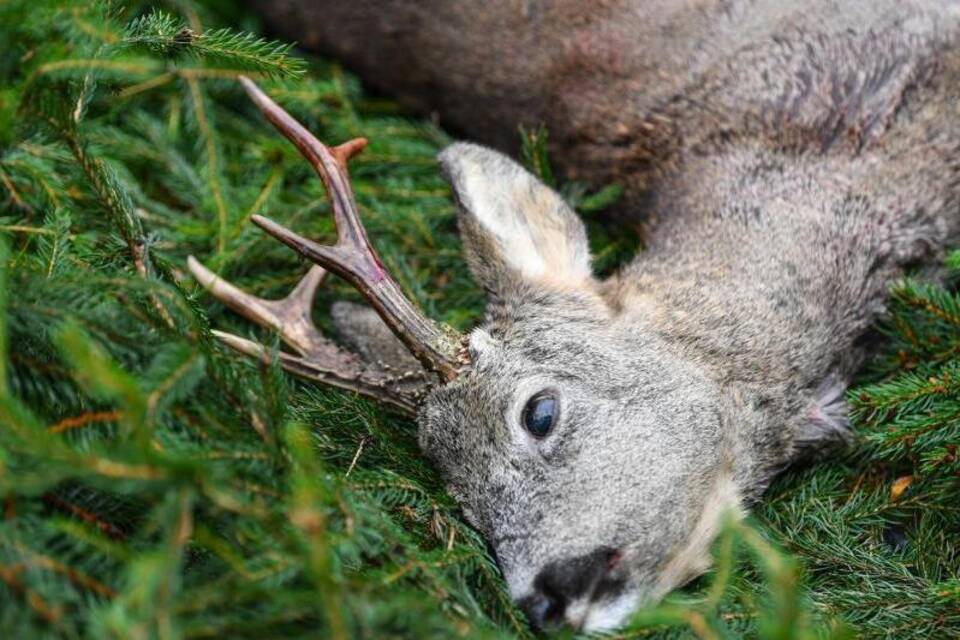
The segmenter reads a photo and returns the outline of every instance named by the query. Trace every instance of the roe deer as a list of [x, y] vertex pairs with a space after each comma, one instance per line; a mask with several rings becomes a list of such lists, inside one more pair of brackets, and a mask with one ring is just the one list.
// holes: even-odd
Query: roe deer
[[[595, 278], [583, 224], [558, 195], [500, 152], [472, 144], [457, 143], [440, 153], [440, 164], [453, 186], [466, 259], [490, 299], [483, 325], [462, 336], [433, 323], [405, 298], [366, 237], [350, 190], [346, 165], [363, 140], [326, 148], [246, 79], [243, 84], [261, 109], [317, 169], [330, 194], [339, 235], [335, 246], [318, 245], [263, 217], [254, 222], [316, 264], [294, 292], [283, 301], [265, 301], [241, 292], [191, 259], [192, 273], [220, 300], [260, 324], [276, 329], [295, 353], [280, 353], [282, 366], [299, 375], [367, 395], [417, 418], [423, 451], [437, 465], [467, 518], [491, 543], [511, 591], [536, 628], [564, 624], [587, 630], [615, 628], [635, 609], [705, 571], [721, 512], [741, 512], [757, 500], [778, 470], [849, 438], [843, 392], [867, 352], [864, 336], [883, 306], [888, 285], [909, 265], [934, 262], [947, 244], [958, 240], [960, 54], [955, 47], [960, 11], [953, 3], [881, 3], [884, 29], [838, 28], [827, 33], [798, 30], [748, 46], [722, 48], [727, 56], [696, 62], [714, 74], [632, 123], [657, 122], [658, 113], [685, 134], [658, 153], [663, 162], [636, 181], [633, 198], [661, 220], [650, 236], [649, 248], [609, 280]], [[338, 302], [331, 312], [352, 351], [340, 348], [318, 332], [309, 319], [312, 297], [327, 269], [347, 279], [367, 298], [373, 310]], [[261, 345], [221, 332], [224, 342], [247, 355], [266, 357]], [[727, 2], [724, 11], [742, 16], [743, 3]], [[770, 35], [756, 16], [747, 31]], [[648, 139], [640, 126], [629, 144]], [[762, 1], [763, 15], [779, 14]]]

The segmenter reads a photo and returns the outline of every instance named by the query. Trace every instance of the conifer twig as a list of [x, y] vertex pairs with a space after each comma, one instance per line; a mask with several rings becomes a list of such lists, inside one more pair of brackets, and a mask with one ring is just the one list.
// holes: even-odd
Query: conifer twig
[[131, 22], [127, 29], [122, 41], [126, 46], [140, 46], [165, 57], [193, 56], [230, 64], [247, 71], [257, 71], [266, 75], [294, 78], [303, 75], [306, 66], [301, 59], [289, 56], [293, 45], [267, 41], [248, 33], [234, 31], [228, 28], [221, 28], [203, 32], [199, 32], [171, 15], [157, 10]]

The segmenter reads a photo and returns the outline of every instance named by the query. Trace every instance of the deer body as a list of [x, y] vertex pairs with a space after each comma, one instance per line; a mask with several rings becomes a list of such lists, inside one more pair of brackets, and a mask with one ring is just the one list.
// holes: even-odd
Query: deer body
[[[474, 43], [497, 16], [501, 27], [487, 33], [496, 48], [507, 31], [531, 54], [512, 67], [472, 48], [442, 61], [440, 99], [487, 89], [504, 100], [498, 118], [535, 115], [551, 86], [578, 82], [576, 98], [560, 93], [548, 122], [583, 176], [626, 179], [631, 205], [657, 221], [645, 252], [605, 282], [593, 277], [584, 226], [562, 199], [505, 155], [473, 144], [454, 144], [439, 157], [456, 195], [466, 260], [491, 299], [482, 326], [447, 345], [424, 318], [397, 317], [389, 309], [408, 308], [364, 291], [377, 260], [372, 248], [343, 235], [336, 248], [322, 248], [266, 220], [256, 222], [307, 257], [353, 279], [386, 323], [371, 322], [372, 310], [335, 308], [334, 321], [368, 364], [365, 369], [329, 344], [283, 361], [290, 370], [416, 410], [423, 450], [437, 465], [470, 521], [489, 539], [513, 594], [537, 626], [563, 623], [592, 630], [618, 626], [638, 605], [655, 600], [707, 568], [708, 550], [725, 510], [741, 511], [759, 498], [773, 476], [791, 463], [849, 438], [842, 393], [866, 354], [865, 335], [882, 308], [888, 286], [909, 265], [934, 262], [945, 246], [960, 239], [960, 113], [960, 9], [951, 2], [813, 3], [799, 11], [774, 3], [603, 3], [588, 16], [573, 3], [526, 3], [526, 21], [578, 55], [547, 56], [511, 22], [515, 3], [455, 3], [479, 25], [454, 40], [442, 19], [420, 24], [429, 34], [388, 29], [390, 12], [408, 17], [435, 3], [386, 3], [379, 13], [353, 2], [338, 31], [348, 56], [372, 56], [349, 49], [361, 33], [382, 32], [386, 50], [433, 34], [451, 52]], [[194, 263], [194, 273], [219, 297], [259, 322], [283, 329]], [[391, 370], [423, 367], [411, 378], [372, 370], [375, 353], [397, 353], [395, 334], [415, 356]], [[389, 66], [437, 55], [410, 45]], [[337, 210], [353, 202], [328, 176]], [[228, 336], [227, 343], [248, 354], [263, 354], [253, 344]], [[467, 100], [450, 108], [455, 119], [477, 108]], [[319, 30], [335, 29], [340, 9], [334, 8]], [[504, 91], [521, 86], [526, 72], [532, 96]], [[343, 256], [348, 247], [369, 254], [365, 262]], [[573, 26], [562, 39], [549, 26]], [[430, 382], [410, 393], [411, 379]], [[277, 107], [257, 96], [268, 115]], [[483, 134], [491, 123], [481, 117], [476, 125]], [[455, 10], [440, 2], [440, 19]], [[290, 126], [270, 117], [291, 139]]]
[[810, 0], [798, 3], [764, 0], [498, 0], [471, 3], [440, 0], [357, 0], [347, 3], [325, 0], [252, 0], [272, 27], [306, 46], [332, 56], [359, 72], [366, 82], [422, 112], [437, 112], [445, 125], [478, 141], [512, 153], [517, 151], [516, 124], [547, 124], [554, 160], [570, 177], [601, 185], [616, 181], [626, 188], [625, 213], [638, 217], [656, 214], [655, 194], [664, 192], [660, 177], [683, 163], [682, 152], [708, 146], [722, 147], [746, 136], [813, 152], [837, 151], [884, 138], [895, 115], [905, 101], [935, 102], [949, 98], [950, 76], [956, 77], [957, 5], [950, 0]]

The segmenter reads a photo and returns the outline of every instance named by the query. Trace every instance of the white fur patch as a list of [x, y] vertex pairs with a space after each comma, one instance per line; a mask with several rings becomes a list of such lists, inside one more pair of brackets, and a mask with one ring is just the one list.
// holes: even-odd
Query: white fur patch
[[492, 352], [496, 344], [494, 338], [485, 330], [479, 327], [472, 330], [469, 335], [468, 344], [472, 361], [475, 362], [484, 356], [484, 354]]
[[460, 195], [465, 204], [484, 229], [494, 235], [503, 254], [512, 267], [528, 277], [541, 277], [546, 271], [545, 261], [535, 247], [531, 232], [522, 215], [518, 214], [513, 203], [520, 182], [525, 182], [524, 176], [513, 172], [507, 180], [492, 182], [481, 164], [471, 159], [463, 161], [461, 167], [462, 191]]
[[660, 573], [653, 595], [655, 600], [659, 600], [671, 591], [705, 572], [711, 566], [712, 560], [710, 548], [720, 530], [724, 514], [732, 511], [739, 519], [745, 515], [739, 491], [730, 475], [726, 472], [718, 478], [706, 499], [699, 519], [683, 547], [675, 553]]
[[515, 162], [497, 152], [474, 145], [459, 143], [440, 154], [444, 161], [456, 165], [456, 188], [461, 202], [483, 229], [494, 238], [506, 263], [526, 278], [581, 281], [591, 277], [589, 248], [580, 221], [558, 195]]
[[611, 631], [622, 625], [637, 607], [638, 595], [634, 590], [622, 594], [613, 600], [605, 600], [591, 605], [582, 619], [581, 630], [588, 632], [594, 632]]

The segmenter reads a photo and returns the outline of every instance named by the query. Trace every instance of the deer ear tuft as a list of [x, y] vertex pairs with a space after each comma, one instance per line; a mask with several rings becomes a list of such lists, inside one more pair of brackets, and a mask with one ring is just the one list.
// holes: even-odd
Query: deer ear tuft
[[467, 260], [474, 275], [482, 286], [498, 295], [519, 282], [528, 282], [549, 287], [576, 288], [587, 286], [592, 281], [590, 249], [583, 223], [559, 195], [518, 164], [499, 152], [470, 143], [456, 143], [439, 154], [440, 163], [454, 190], [459, 207], [459, 223]]

